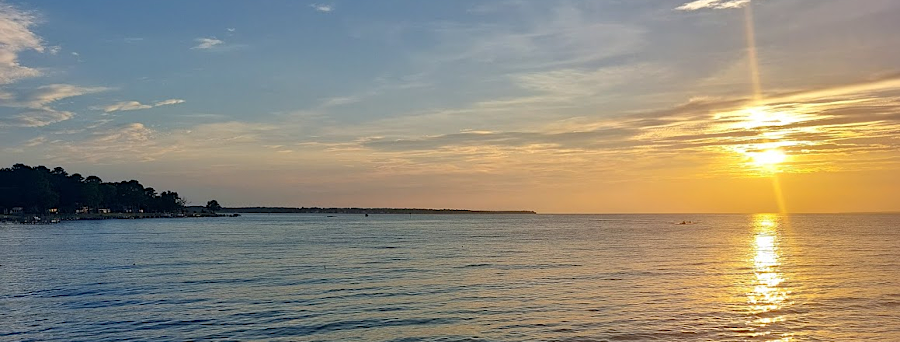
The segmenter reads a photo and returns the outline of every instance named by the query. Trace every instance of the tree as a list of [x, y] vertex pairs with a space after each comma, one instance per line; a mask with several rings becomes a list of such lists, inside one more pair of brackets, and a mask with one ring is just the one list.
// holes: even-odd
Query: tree
[[184, 200], [175, 192], [165, 191], [155, 198], [156, 205], [153, 209], [154, 211], [165, 212], [170, 212], [170, 213], [182, 211], [184, 206]]
[[81, 204], [93, 208], [98, 208], [103, 198], [100, 188], [100, 183], [94, 182], [87, 182], [82, 185], [80, 194]]
[[212, 212], [215, 212], [221, 210], [222, 208], [216, 200], [209, 200], [206, 205], [206, 209]]
[[115, 184], [116, 186], [116, 191], [118, 198], [119, 204], [129, 210], [137, 211], [145, 202], [145, 189], [137, 180], [131, 180], [127, 182], [123, 181]]
[[108, 209], [111, 208], [116, 208], [118, 205], [117, 198], [117, 189], [115, 185], [111, 183], [101, 183], [99, 188], [102, 198], [101, 205]]
[[23, 208], [25, 212], [38, 214], [52, 208], [57, 208], [62, 213], [71, 213], [84, 206], [92, 208], [105, 208], [118, 212], [143, 209], [152, 212], [178, 212], [183, 210], [186, 201], [175, 192], [167, 191], [158, 194], [154, 188], [145, 187], [135, 180], [118, 182], [104, 182], [97, 176], [84, 177], [77, 173], [69, 174], [63, 167], [48, 168], [44, 166], [32, 167], [19, 163], [10, 168], [0, 168], [0, 209]]

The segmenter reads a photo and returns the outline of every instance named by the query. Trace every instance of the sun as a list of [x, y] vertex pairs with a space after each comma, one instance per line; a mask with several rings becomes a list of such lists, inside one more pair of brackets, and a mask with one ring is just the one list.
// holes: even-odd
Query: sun
[[782, 163], [787, 160], [787, 156], [783, 151], [773, 149], [760, 152], [749, 154], [752, 160], [755, 165], [763, 167], [772, 167]]

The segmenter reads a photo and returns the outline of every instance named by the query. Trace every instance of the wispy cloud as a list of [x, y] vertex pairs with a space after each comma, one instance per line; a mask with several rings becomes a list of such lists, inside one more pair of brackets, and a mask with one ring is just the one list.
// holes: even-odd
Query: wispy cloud
[[62, 99], [89, 94], [103, 92], [110, 89], [106, 87], [87, 87], [68, 84], [51, 84], [38, 87], [30, 94], [25, 97], [24, 101], [18, 103], [22, 106], [33, 108], [43, 108], [52, 103]]
[[326, 99], [320, 104], [319, 108], [326, 108], [346, 105], [360, 102], [368, 95], [372, 94], [360, 94], [358, 95], [346, 96], [334, 97]]
[[0, 103], [0, 107], [27, 109], [22, 112], [6, 118], [0, 118], [0, 126], [27, 127], [39, 127], [71, 119], [75, 113], [53, 108], [52, 104], [62, 99], [109, 90], [104, 87], [85, 87], [66, 84], [52, 84], [38, 87], [30, 93], [16, 96], [8, 93], [4, 96], [9, 100]]
[[36, 18], [30, 13], [22, 11], [10, 5], [0, 3], [0, 85], [14, 82], [21, 79], [41, 76], [40, 70], [21, 65], [18, 60], [18, 54], [23, 51], [30, 50], [41, 52], [45, 51], [42, 41], [30, 28], [36, 24]]
[[330, 4], [312, 4], [309, 6], [315, 10], [315, 11], [322, 12], [326, 13], [331, 12], [334, 10], [334, 6]]
[[119, 111], [129, 111], [145, 109], [169, 105], [184, 103], [186, 101], [182, 99], [169, 99], [167, 100], [159, 101], [151, 105], [149, 104], [143, 104], [137, 101], [124, 101], [105, 106], [96, 107], [92, 107], [90, 109], [101, 110], [107, 113]]
[[751, 0], [698, 0], [686, 3], [676, 8], [676, 10], [689, 11], [693, 11], [703, 9], [721, 9], [740, 8], [745, 6], [751, 2]]
[[148, 141], [153, 133], [153, 131], [146, 127], [141, 123], [131, 123], [96, 134], [94, 141], [106, 143], [111, 142], [125, 142]]
[[488, 64], [501, 72], [505, 70], [531, 70], [557, 68], [578, 67], [634, 52], [643, 45], [645, 30], [638, 26], [621, 22], [597, 20], [596, 8], [572, 3], [548, 7], [544, 2], [525, 2], [507, 9], [522, 18], [514, 22], [484, 23], [439, 22], [427, 25], [438, 40], [438, 47], [424, 53], [419, 61], [426, 65], [440, 65], [443, 70], [451, 63], [470, 67], [479, 64]]
[[214, 38], [196, 38], [195, 40], [198, 44], [190, 49], [209, 49], [220, 45], [224, 43], [224, 41], [218, 39]]
[[165, 146], [160, 145], [156, 137], [157, 132], [141, 123], [129, 123], [94, 132], [90, 137], [68, 144], [61, 144], [48, 152], [51, 159], [70, 162], [79, 161], [111, 163], [120, 162], [151, 161], [156, 159], [165, 154], [178, 150], [178, 146], [169, 145]]
[[30, 93], [16, 96], [10, 93], [0, 94], [8, 99], [0, 104], [0, 107], [19, 109], [26, 109], [21, 112], [5, 118], [0, 117], [0, 126], [11, 127], [40, 127], [71, 119], [75, 115], [72, 112], [53, 108], [53, 103], [66, 98], [101, 92], [109, 89], [104, 87], [85, 87], [67, 84], [53, 84], [38, 87]]
[[185, 102], [185, 100], [181, 99], [168, 99], [166, 100], [160, 101], [153, 104], [154, 107], [156, 107], [168, 105], [180, 104]]
[[8, 118], [4, 118], [0, 117], [0, 127], [40, 127], [71, 119], [74, 115], [73, 112], [57, 110], [50, 108], [41, 108], [20, 113]]
[[152, 106], [143, 104], [137, 101], [123, 101], [106, 106], [102, 107], [92, 107], [92, 109], [101, 109], [105, 112], [110, 113], [108, 112], [125, 111], [138, 110], [143, 109], [152, 108]]
[[22, 144], [23, 146], [28, 147], [33, 147], [38, 146], [44, 144], [47, 140], [47, 138], [43, 136], [40, 136], [33, 138], [26, 141]]

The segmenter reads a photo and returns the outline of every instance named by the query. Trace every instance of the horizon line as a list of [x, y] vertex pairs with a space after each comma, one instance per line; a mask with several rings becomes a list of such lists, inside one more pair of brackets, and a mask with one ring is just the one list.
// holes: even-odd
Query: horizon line
[[[309, 209], [313, 208], [324, 209], [349, 209], [372, 210], [382, 209], [399, 210], [461, 211], [480, 212], [528, 212], [540, 215], [742, 215], [765, 214], [794, 215], [821, 214], [900, 214], [900, 211], [895, 210], [879, 211], [837, 211], [833, 212], [805, 211], [777, 213], [778, 212], [766, 212], [762, 211], [758, 212], [541, 212], [529, 209], [477, 209], [455, 208], [391, 207], [371, 207], [349, 206], [256, 206], [237, 206], [221, 207], [225, 209], [258, 208], [303, 209]], [[201, 205], [189, 205], [185, 207], [204, 207]]]

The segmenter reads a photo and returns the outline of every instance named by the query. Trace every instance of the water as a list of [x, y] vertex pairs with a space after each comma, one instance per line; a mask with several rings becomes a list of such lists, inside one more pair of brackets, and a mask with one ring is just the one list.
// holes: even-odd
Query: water
[[[43, 226], [0, 225], [0, 341], [214, 340], [331, 341], [703, 341], [900, 341], [900, 215], [572, 215], [468, 215], [422, 216], [388, 215], [326, 217], [322, 215], [246, 215], [234, 218], [85, 221]], [[683, 220], [693, 220], [697, 224], [675, 225]]]

